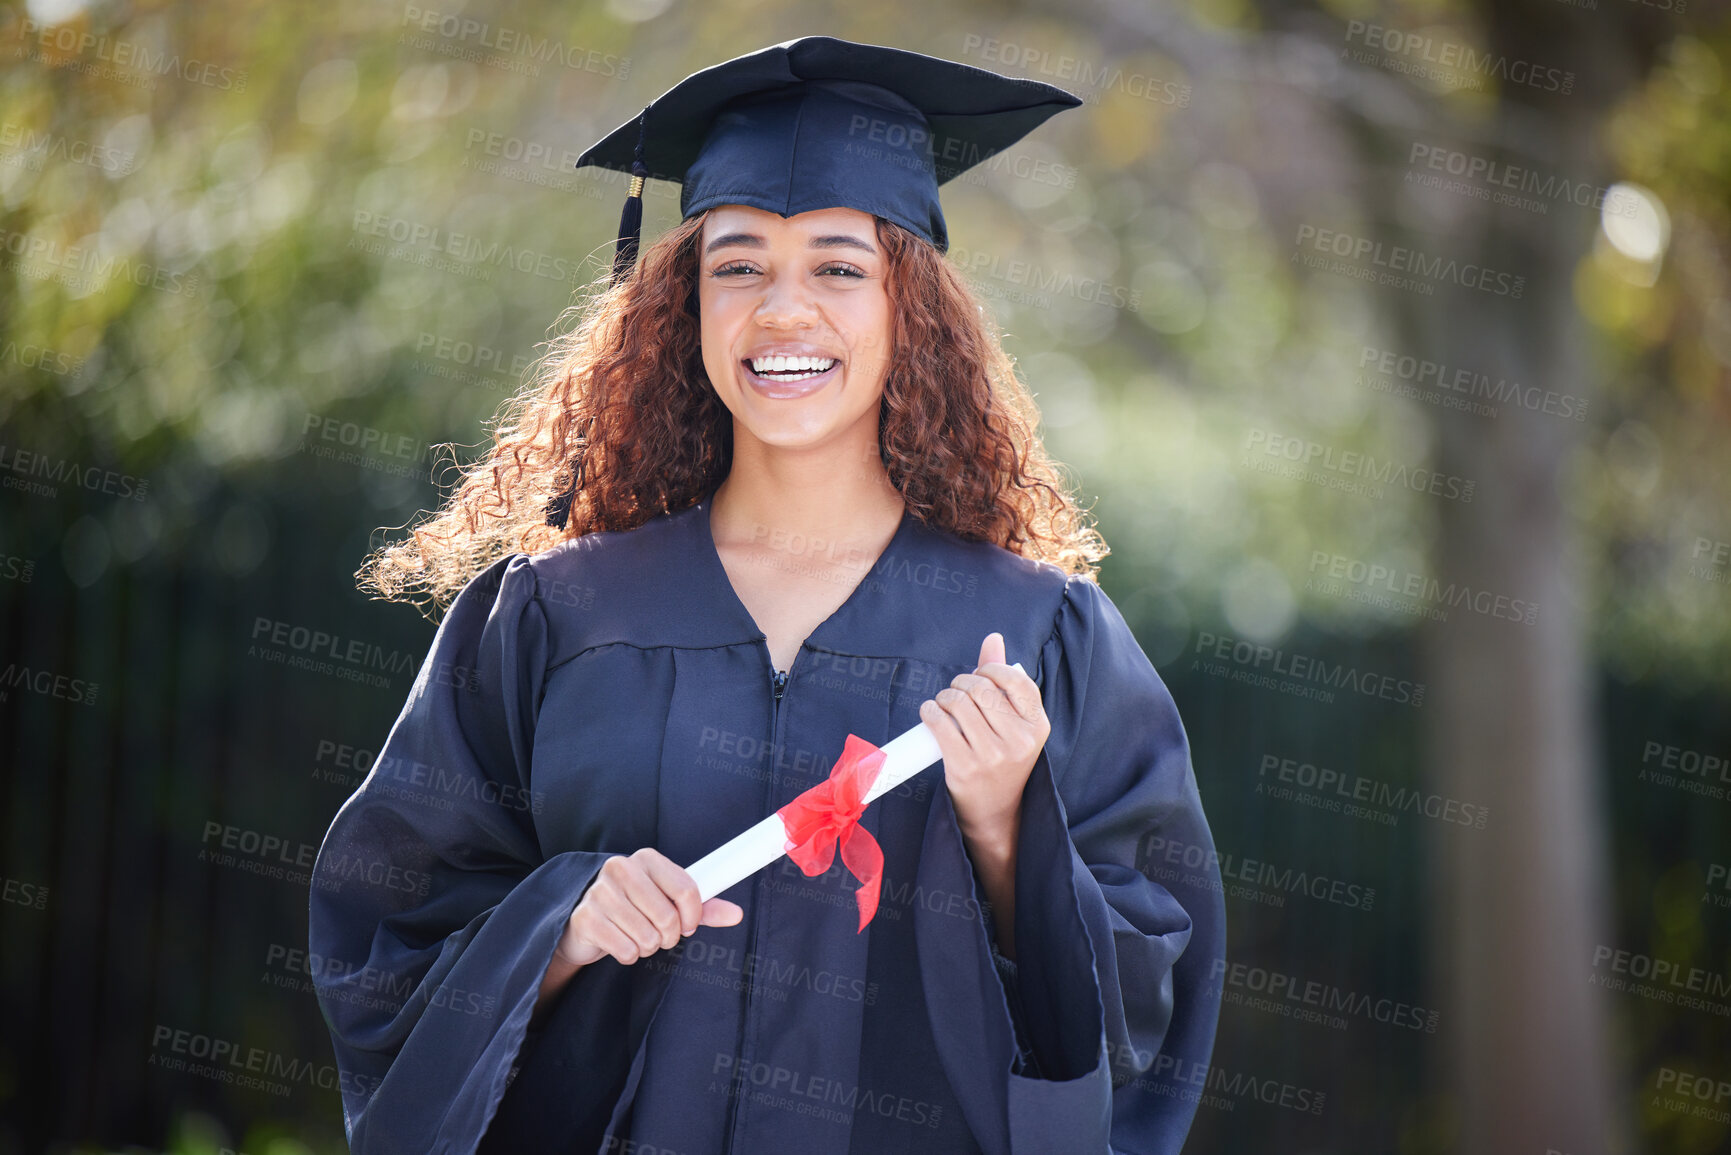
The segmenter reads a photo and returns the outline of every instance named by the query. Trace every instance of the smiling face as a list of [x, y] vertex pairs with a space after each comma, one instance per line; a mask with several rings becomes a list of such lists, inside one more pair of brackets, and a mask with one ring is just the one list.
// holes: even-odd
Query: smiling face
[[846, 454], [876, 446], [880, 404], [887, 373], [892, 314], [885, 278], [887, 265], [871, 214], [845, 207], [816, 210], [787, 217], [752, 207], [729, 205], [710, 210], [699, 243], [699, 294], [702, 358], [711, 383], [734, 419], [735, 455], [768, 447], [786, 450], [820, 448]]

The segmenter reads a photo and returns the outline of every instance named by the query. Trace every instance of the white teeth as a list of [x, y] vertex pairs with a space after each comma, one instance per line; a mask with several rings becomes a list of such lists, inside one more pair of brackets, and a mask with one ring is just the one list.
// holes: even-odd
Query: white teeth
[[775, 356], [751, 358], [750, 363], [753, 371], [761, 375], [768, 373], [803, 373], [807, 375], [826, 371], [837, 362], [833, 359], [800, 355], [798, 356]]

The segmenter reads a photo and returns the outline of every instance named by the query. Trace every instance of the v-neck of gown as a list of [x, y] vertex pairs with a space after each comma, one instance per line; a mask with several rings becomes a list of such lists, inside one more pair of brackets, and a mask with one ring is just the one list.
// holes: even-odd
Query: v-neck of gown
[[[810, 646], [822, 644], [829, 632], [842, 627], [875, 573], [892, 554], [904, 545], [916, 521], [909, 508], [904, 505], [902, 517], [891, 539], [839, 605], [801, 640], [799, 652]], [[767, 635], [738, 594], [716, 547], [711, 522], [712, 496], [698, 502], [697, 530], [707, 548], [701, 551], [712, 568], [712, 578], [717, 584], [725, 600], [745, 625], [767, 644]]]

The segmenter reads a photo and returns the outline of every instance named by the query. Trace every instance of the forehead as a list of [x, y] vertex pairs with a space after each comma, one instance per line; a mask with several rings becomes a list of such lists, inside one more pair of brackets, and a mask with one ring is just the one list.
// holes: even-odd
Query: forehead
[[797, 243], [816, 236], [830, 234], [851, 234], [869, 243], [876, 238], [875, 220], [871, 214], [853, 208], [833, 207], [809, 211], [785, 217], [773, 212], [745, 205], [722, 205], [710, 210], [703, 227], [702, 242], [706, 242], [724, 234], [753, 234], [769, 240], [791, 240]]

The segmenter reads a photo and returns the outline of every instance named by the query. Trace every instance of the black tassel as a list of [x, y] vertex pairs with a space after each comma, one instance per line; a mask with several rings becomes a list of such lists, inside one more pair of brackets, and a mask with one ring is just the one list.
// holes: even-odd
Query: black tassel
[[622, 210], [613, 265], [611, 281], [615, 285], [626, 277], [635, 263], [641, 234], [642, 210], [642, 191], [649, 172], [644, 159], [644, 136], [648, 107], [639, 117], [639, 138], [636, 146], [628, 195]]
[[639, 171], [644, 167], [639, 163], [634, 163], [631, 189], [622, 211], [613, 264], [611, 282], [615, 285], [624, 280], [635, 263], [641, 232], [642, 206], [641, 191], [646, 171]]

